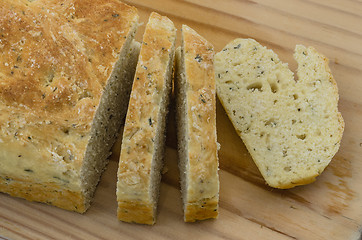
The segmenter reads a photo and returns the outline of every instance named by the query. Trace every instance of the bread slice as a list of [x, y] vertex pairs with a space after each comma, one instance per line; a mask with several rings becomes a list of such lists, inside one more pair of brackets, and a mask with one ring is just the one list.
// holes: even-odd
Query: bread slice
[[224, 49], [215, 55], [215, 70], [218, 96], [237, 132], [242, 139], [268, 185], [282, 189], [310, 183], [324, 170], [338, 150], [344, 129], [344, 121], [337, 107], [339, 98], [337, 86], [328, 66], [328, 59], [311, 47], [307, 48], [301, 45], [296, 45], [294, 57], [298, 63], [297, 78], [295, 79], [287, 64], [281, 62], [275, 53], [251, 39], [236, 39], [228, 44]]
[[0, 61], [3, 65], [0, 70], [0, 191], [32, 201], [42, 202], [66, 209], [82, 213], [89, 207], [93, 194], [102, 172], [106, 165], [111, 147], [116, 138], [122, 118], [124, 118], [138, 54], [138, 45], [132, 43], [137, 26], [138, 17], [137, 10], [116, 0], [94, 0], [91, 5], [88, 0], [73, 0], [59, 1], [39, 0], [31, 2], [18, 0], [4, 0], [0, 7], [1, 45]]
[[152, 13], [145, 30], [129, 104], [124, 130], [119, 164], [117, 188], [118, 214], [118, 220], [143, 224], [155, 224], [156, 213], [164, 150], [166, 118], [168, 110], [169, 98], [171, 88], [172, 70], [175, 48], [176, 30], [172, 21], [167, 18], [156, 13]]
[[176, 56], [176, 79], [175, 83], [176, 105], [177, 109], [176, 113], [180, 176], [181, 180], [182, 195], [184, 207], [184, 221], [189, 222], [211, 218], [216, 218], [218, 215], [219, 184], [218, 173], [218, 164], [216, 128], [216, 107], [215, 102], [216, 94], [213, 61], [214, 55], [213, 46], [196, 32], [184, 24], [182, 27], [182, 46], [178, 50]]

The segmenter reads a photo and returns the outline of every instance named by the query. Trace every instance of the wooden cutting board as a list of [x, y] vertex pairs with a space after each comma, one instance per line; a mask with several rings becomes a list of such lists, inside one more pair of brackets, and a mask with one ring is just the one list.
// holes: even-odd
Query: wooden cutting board
[[[329, 166], [315, 183], [288, 190], [278, 190], [267, 187], [241, 140], [234, 131], [232, 126], [220, 104], [217, 105], [217, 118], [218, 140], [222, 146], [219, 153], [221, 190], [220, 195], [220, 217], [216, 220], [210, 220], [191, 224], [183, 222], [181, 196], [179, 189], [175, 132], [172, 110], [168, 126], [166, 160], [167, 173], [163, 177], [159, 205], [157, 225], [151, 227], [118, 222], [116, 218], [116, 199], [115, 192], [118, 155], [116, 150], [95, 194], [95, 200], [88, 212], [83, 215], [63, 210], [43, 204], [29, 202], [0, 193], [0, 236], [12, 239], [186, 239], [360, 239], [362, 220], [362, 133], [362, 53], [362, 2], [358, 0], [276, 0], [272, 1], [250, 0], [200, 0], [196, 1], [156, 0], [137, 0], [125, 2], [138, 7], [142, 20], [146, 24], [150, 11], [156, 11], [171, 18], [179, 29], [182, 23], [189, 25], [213, 43], [217, 51], [236, 37], [253, 38], [275, 51], [283, 61], [288, 62], [292, 70], [296, 70], [296, 64], [292, 58], [295, 44], [302, 44], [315, 47], [330, 59], [330, 66], [338, 84], [340, 96], [339, 108], [344, 118], [346, 126], [340, 149]], [[137, 39], [141, 39], [145, 25], [139, 28]]]

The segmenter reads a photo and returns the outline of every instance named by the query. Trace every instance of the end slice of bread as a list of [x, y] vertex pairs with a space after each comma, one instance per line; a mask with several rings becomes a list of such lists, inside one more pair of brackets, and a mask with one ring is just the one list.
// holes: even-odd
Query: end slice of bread
[[219, 184], [218, 173], [218, 161], [216, 135], [216, 107], [215, 102], [216, 94], [213, 62], [214, 54], [213, 46], [196, 32], [184, 24], [182, 27], [182, 47], [177, 49], [176, 58], [176, 75], [175, 88], [177, 109], [176, 113], [177, 121], [177, 127], [179, 159], [179, 164], [183, 202], [184, 206], [184, 221], [189, 222], [211, 218], [216, 218], [218, 215]]
[[307, 48], [301, 45], [296, 46], [294, 57], [298, 64], [297, 76], [295, 80], [293, 72], [289, 69], [287, 64], [281, 62], [276, 54], [252, 39], [236, 39], [230, 43], [215, 56], [215, 72], [218, 96], [237, 132], [242, 139], [268, 185], [277, 188], [288, 188], [313, 182], [329, 163], [339, 148], [344, 128], [344, 121], [338, 109], [338, 91], [336, 83], [330, 71], [327, 58], [320, 54], [312, 47]]
[[171, 20], [156, 13], [152, 13], [147, 24], [144, 36], [133, 85], [124, 129], [118, 173], [117, 193], [118, 209], [118, 219], [127, 222], [133, 222], [143, 224], [155, 224], [156, 212], [163, 159], [165, 135], [166, 116], [168, 111], [169, 97], [171, 88], [172, 72], [176, 34], [176, 30]]

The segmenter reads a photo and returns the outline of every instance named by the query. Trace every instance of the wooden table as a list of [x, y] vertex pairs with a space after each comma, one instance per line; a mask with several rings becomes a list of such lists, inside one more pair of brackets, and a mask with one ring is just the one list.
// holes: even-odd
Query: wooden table
[[[329, 166], [315, 183], [288, 190], [278, 190], [267, 187], [242, 142], [234, 131], [232, 126], [220, 104], [217, 105], [217, 117], [218, 139], [222, 147], [219, 153], [221, 190], [220, 195], [220, 215], [218, 220], [210, 220], [191, 224], [183, 222], [181, 195], [179, 191], [175, 134], [172, 111], [168, 129], [166, 157], [167, 172], [163, 177], [160, 195], [158, 221], [154, 227], [122, 223], [117, 221], [115, 188], [118, 157], [115, 153], [96, 191], [94, 203], [86, 214], [82, 215], [42, 204], [29, 202], [0, 193], [0, 235], [12, 239], [185, 239], [359, 239], [361, 235], [362, 215], [362, 126], [362, 45], [362, 2], [358, 0], [276, 0], [272, 1], [250, 0], [200, 0], [196, 1], [156, 0], [137, 0], [125, 2], [138, 7], [142, 22], [146, 23], [150, 12], [156, 11], [171, 18], [179, 29], [182, 23], [189, 25], [213, 43], [217, 51], [236, 37], [253, 38], [275, 51], [283, 61], [288, 62], [292, 70], [296, 70], [296, 64], [292, 57], [294, 46], [299, 43], [314, 46], [330, 59], [330, 66], [338, 84], [340, 96], [339, 108], [347, 124], [340, 149]], [[144, 24], [139, 31], [136, 39], [140, 40], [144, 29]]]

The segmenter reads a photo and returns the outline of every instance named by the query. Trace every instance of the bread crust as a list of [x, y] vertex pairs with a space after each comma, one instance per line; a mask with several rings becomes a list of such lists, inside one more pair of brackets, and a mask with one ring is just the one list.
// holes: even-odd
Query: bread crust
[[[128, 38], [132, 35], [138, 20], [137, 10], [116, 0], [94, 0], [91, 5], [87, 0], [39, 0], [31, 2], [18, 0], [3, 0], [0, 9], [0, 52], [1, 69], [0, 74], [0, 155], [0, 191], [31, 200], [45, 202], [65, 209], [84, 212], [87, 207], [82, 190], [81, 170], [85, 153], [90, 137], [93, 119], [100, 102], [103, 91]], [[7, 184], [5, 179], [18, 179], [11, 183]], [[41, 189], [46, 187], [50, 190], [43, 193]], [[26, 196], [21, 188], [27, 189]]]
[[142, 224], [153, 225], [155, 222], [154, 209], [154, 204], [145, 202], [146, 201], [118, 201], [118, 206], [117, 215], [118, 219], [123, 221], [125, 222], [134, 223], [138, 223]]
[[218, 196], [216, 196], [212, 198], [203, 199], [199, 201], [195, 202], [189, 202], [184, 206], [184, 210], [185, 214], [184, 219], [185, 222], [194, 222], [200, 220], [204, 220], [212, 218], [217, 218], [218, 216], [218, 200], [219, 202]]
[[[184, 179], [185, 183], [183, 184], [184, 218], [185, 222], [193, 222], [197, 220], [202, 220], [210, 218], [216, 218], [218, 214], [218, 193], [219, 189], [218, 170], [218, 161], [216, 135], [216, 124], [215, 83], [213, 61], [214, 53], [212, 45], [195, 31], [184, 24], [182, 27], [183, 45], [183, 53], [177, 55], [177, 76], [176, 89], [181, 89], [180, 82], [181, 74], [185, 74], [186, 83], [186, 109], [187, 113], [181, 112], [180, 107], [181, 104], [179, 96], [177, 99], [178, 111], [177, 112], [179, 148], [185, 148], [179, 145], [183, 134], [179, 131], [187, 131], [186, 156], [183, 156], [180, 152], [180, 157], [186, 157], [186, 169], [180, 166], [181, 175]], [[181, 114], [187, 114], [185, 125], [187, 129], [183, 129], [181, 123]], [[182, 71], [181, 61], [184, 65], [184, 73]], [[180, 90], [176, 90], [177, 94], [181, 94]], [[182, 171], [187, 171], [184, 177]]]
[[[159, 161], [162, 159], [155, 159], [156, 148], [163, 148], [164, 142], [157, 143], [157, 132], [165, 123], [160, 114], [161, 103], [168, 102], [168, 96], [170, 92], [170, 82], [166, 82], [171, 75], [171, 71], [174, 55], [174, 49], [176, 34], [176, 30], [171, 20], [154, 12], [150, 16], [149, 21], [146, 27], [133, 85], [124, 129], [121, 150], [118, 173], [117, 193], [118, 209], [118, 219], [127, 222], [133, 222], [143, 224], [155, 224], [157, 202], [154, 198], [153, 191], [158, 192], [158, 186], [154, 186], [156, 190], [152, 190], [153, 184], [160, 185], [159, 179], [155, 184], [152, 180], [152, 174], [160, 175], [159, 170], [155, 170], [153, 166], [155, 161]], [[163, 101], [163, 94], [167, 95]]]
[[29, 182], [24, 179], [11, 179], [7, 177], [4, 182], [2, 178], [0, 182], [0, 187], [1, 191], [7, 193], [12, 196], [23, 198], [29, 201], [43, 202], [47, 204], [56, 206], [60, 208], [81, 213], [85, 212], [87, 207], [84, 203], [85, 201], [84, 196], [81, 192], [64, 189], [57, 184], [53, 183], [48, 183], [46, 184]]

